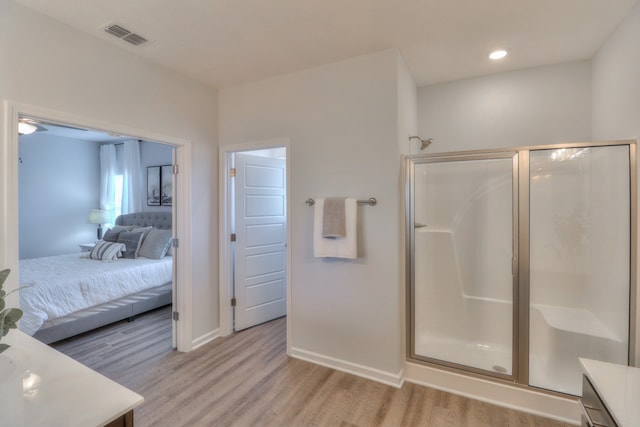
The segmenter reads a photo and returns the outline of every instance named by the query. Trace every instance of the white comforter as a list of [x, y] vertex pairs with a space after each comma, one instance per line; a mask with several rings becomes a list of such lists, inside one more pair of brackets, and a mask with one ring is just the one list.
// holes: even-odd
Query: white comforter
[[23, 332], [33, 335], [45, 321], [59, 318], [78, 311], [134, 294], [141, 291], [168, 283], [172, 280], [172, 258], [168, 256], [160, 260], [143, 258], [131, 259], [119, 259], [114, 262], [103, 262], [82, 257], [80, 253], [30, 259], [20, 261], [20, 285], [29, 287], [19, 290], [20, 306], [24, 313], [19, 325]]

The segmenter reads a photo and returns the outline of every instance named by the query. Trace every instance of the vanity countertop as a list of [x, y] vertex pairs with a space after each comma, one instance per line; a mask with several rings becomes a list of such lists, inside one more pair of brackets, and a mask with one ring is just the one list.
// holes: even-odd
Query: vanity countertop
[[580, 362], [584, 371], [617, 424], [621, 427], [628, 427], [637, 426], [640, 419], [640, 368], [631, 367], [610, 363], [581, 358]]
[[143, 397], [137, 394], [29, 336], [17, 330], [13, 330], [1, 341], [12, 346], [0, 355], [0, 411], [3, 425], [20, 426], [59, 426], [72, 427], [103, 426], [132, 410], [143, 402]]

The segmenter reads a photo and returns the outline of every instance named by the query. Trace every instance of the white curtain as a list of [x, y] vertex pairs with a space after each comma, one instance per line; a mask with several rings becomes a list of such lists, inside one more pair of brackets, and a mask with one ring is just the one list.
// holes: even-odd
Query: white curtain
[[115, 146], [111, 144], [100, 146], [100, 204], [100, 209], [106, 211], [109, 219], [108, 225], [114, 224], [115, 218], [115, 208], [116, 204], [115, 197], [116, 193], [115, 186], [115, 176], [117, 172], [117, 162]]
[[136, 140], [131, 140], [124, 143], [124, 148], [122, 168], [123, 176], [122, 209], [123, 214], [128, 213], [139, 212], [142, 210], [143, 188], [143, 180], [141, 164], [140, 149], [140, 143]]

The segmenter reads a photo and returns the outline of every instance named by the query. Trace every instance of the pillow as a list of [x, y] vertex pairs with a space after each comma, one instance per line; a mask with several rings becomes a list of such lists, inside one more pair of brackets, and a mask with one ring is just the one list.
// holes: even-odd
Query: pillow
[[116, 225], [104, 232], [103, 238], [102, 240], [110, 242], [117, 242], [118, 240], [119, 234], [124, 231], [129, 231], [134, 227], [132, 226], [122, 226]]
[[103, 262], [116, 261], [121, 252], [125, 252], [126, 246], [121, 243], [117, 243], [102, 241], [98, 241], [92, 249], [89, 254], [89, 259], [102, 260]]
[[124, 258], [136, 258], [141, 245], [143, 233], [141, 232], [136, 232], [124, 231], [120, 233], [118, 239], [118, 243], [123, 243], [126, 247], [124, 254]]
[[152, 229], [148, 234], [144, 241], [143, 241], [139, 252], [139, 256], [154, 259], [162, 259], [167, 253], [172, 241], [172, 234], [171, 230]]
[[137, 226], [132, 229], [129, 231], [136, 232], [143, 232], [142, 241], [141, 245], [143, 243], [149, 233], [154, 227], [150, 226], [146, 227], [137, 227]]

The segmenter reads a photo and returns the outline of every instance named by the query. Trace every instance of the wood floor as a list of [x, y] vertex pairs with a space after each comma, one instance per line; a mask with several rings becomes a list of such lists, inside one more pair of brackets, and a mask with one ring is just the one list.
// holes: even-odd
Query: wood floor
[[134, 322], [122, 322], [100, 329], [98, 333], [82, 335], [53, 345], [60, 351], [144, 396], [146, 402], [135, 411], [135, 426], [337, 426], [341, 427], [390, 426], [476, 427], [527, 426], [564, 427], [569, 425], [432, 389], [407, 383], [400, 389], [291, 358], [286, 357], [285, 318], [280, 319], [219, 339], [190, 353], [179, 353], [171, 350], [170, 309], [164, 308], [140, 317]]

